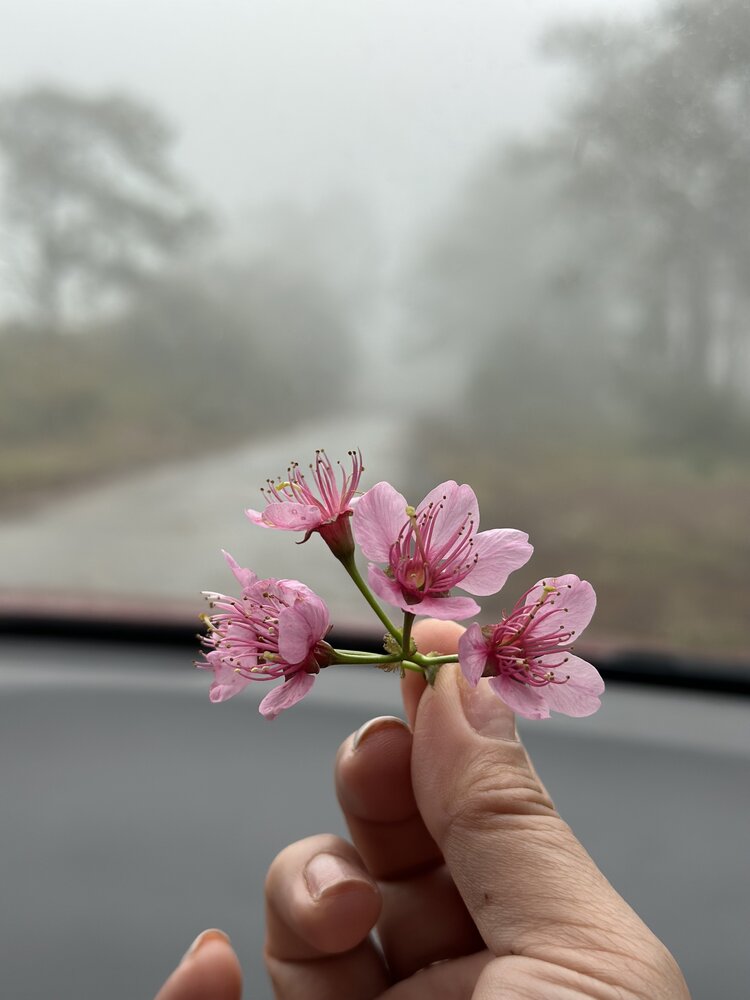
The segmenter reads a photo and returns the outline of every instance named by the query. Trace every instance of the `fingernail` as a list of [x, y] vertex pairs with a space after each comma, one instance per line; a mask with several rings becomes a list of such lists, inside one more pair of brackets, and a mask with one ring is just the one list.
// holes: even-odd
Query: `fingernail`
[[368, 886], [372, 884], [366, 877], [361, 870], [345, 859], [329, 853], [322, 853], [313, 857], [308, 863], [304, 871], [304, 877], [310, 894], [314, 901], [318, 901], [324, 896], [332, 895], [355, 882]]
[[403, 720], [394, 716], [382, 716], [371, 720], [366, 723], [355, 733], [352, 744], [354, 751], [368, 738], [373, 734], [391, 728], [400, 728], [410, 731], [407, 723]]
[[510, 708], [492, 691], [486, 679], [482, 679], [476, 687], [472, 687], [464, 681], [461, 682], [461, 702], [465, 716], [470, 726], [478, 733], [484, 737], [514, 741], [518, 740], [515, 717]]
[[218, 940], [231, 945], [230, 939], [226, 933], [219, 929], [215, 928], [211, 928], [203, 931], [197, 936], [183, 956], [182, 962], [198, 953], [201, 948], [208, 942]]

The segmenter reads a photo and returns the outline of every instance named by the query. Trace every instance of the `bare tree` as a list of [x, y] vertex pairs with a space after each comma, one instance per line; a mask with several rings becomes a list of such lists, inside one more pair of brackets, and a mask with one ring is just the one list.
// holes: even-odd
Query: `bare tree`
[[206, 226], [207, 216], [197, 208], [169, 163], [173, 136], [162, 118], [149, 107], [124, 95], [87, 96], [51, 86], [39, 86], [0, 98], [0, 149], [4, 162], [4, 189], [3, 210], [34, 322], [52, 332], [61, 329], [65, 314], [66, 295], [75, 294], [91, 308], [107, 295], [133, 293], [167, 259], [177, 257]]
[[570, 67], [570, 82], [556, 121], [535, 139], [504, 146], [475, 177], [428, 260], [421, 307], [448, 349], [473, 337], [478, 343], [477, 379], [468, 388], [481, 426], [509, 424], [528, 408], [528, 420], [544, 423], [544, 412], [524, 388], [533, 384], [548, 404], [564, 407], [568, 420], [578, 411], [582, 428], [601, 429], [603, 415], [625, 425], [653, 445], [696, 452], [746, 447], [750, 402], [750, 138], [750, 7], [742, 0], [676, 0], [645, 21], [575, 23], [558, 28], [546, 39], [547, 54]]
[[[750, 151], [750, 8], [741, 0], [682, 0], [670, 4], [647, 24], [614, 28], [594, 25], [562, 30], [550, 39], [550, 51], [571, 63], [582, 84], [557, 132], [538, 148], [539, 155], [569, 162], [567, 193], [576, 212], [598, 220], [612, 236], [610, 254], [623, 260], [621, 293], [641, 304], [633, 345], [672, 378], [679, 378], [688, 392], [715, 388], [732, 391], [742, 388], [732, 382], [741, 369], [737, 352], [750, 331], [750, 297], [747, 292], [750, 269]], [[577, 156], [570, 156], [574, 138]]]

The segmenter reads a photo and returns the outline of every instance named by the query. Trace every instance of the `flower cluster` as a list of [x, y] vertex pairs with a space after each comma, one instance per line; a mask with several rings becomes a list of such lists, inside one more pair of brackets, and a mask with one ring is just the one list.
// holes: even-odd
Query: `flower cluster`
[[308, 693], [319, 670], [331, 662], [334, 650], [324, 640], [330, 627], [328, 610], [324, 602], [305, 585], [293, 580], [258, 579], [251, 571], [241, 568], [228, 553], [223, 553], [242, 588], [240, 599], [214, 593], [207, 593], [212, 608], [220, 609], [218, 614], [206, 618], [208, 633], [203, 641], [209, 651], [205, 655], [205, 663], [198, 665], [213, 671], [214, 679], [210, 688], [210, 699], [218, 703], [235, 695], [253, 680], [284, 679], [285, 683], [273, 689], [261, 702], [260, 711], [266, 718], [274, 718], [283, 710], [290, 707]]
[[[572, 575], [544, 578], [528, 591], [499, 622], [484, 626], [472, 623], [460, 639], [458, 657], [430, 655], [417, 650], [410, 635], [415, 615], [463, 620], [477, 615], [481, 610], [474, 598], [452, 594], [455, 587], [473, 596], [488, 596], [501, 590], [511, 573], [528, 562], [533, 550], [524, 532], [509, 528], [480, 531], [478, 502], [471, 486], [450, 481], [438, 485], [415, 507], [385, 481], [360, 494], [359, 485], [364, 469], [359, 451], [349, 452], [350, 469], [336, 469], [321, 449], [306, 474], [293, 462], [284, 480], [267, 480], [264, 510], [247, 509], [247, 517], [259, 527], [304, 532], [303, 542], [318, 532], [388, 631], [382, 655], [335, 649], [325, 640], [330, 628], [329, 610], [323, 600], [304, 584], [294, 580], [262, 579], [223, 553], [241, 589], [240, 597], [206, 593], [214, 614], [205, 616], [204, 659], [197, 665], [212, 672], [211, 701], [227, 700], [255, 680], [282, 680], [260, 703], [260, 712], [271, 719], [306, 695], [320, 670], [333, 664], [369, 664], [381, 668], [419, 671], [431, 682], [444, 662], [458, 662], [468, 683], [475, 686], [483, 676], [506, 705], [527, 718], [547, 718], [552, 710], [576, 717], [596, 712], [604, 685], [595, 667], [572, 653], [571, 646], [591, 620], [596, 601], [592, 585]], [[380, 601], [403, 612], [403, 626], [396, 628]], [[366, 583], [355, 559], [357, 545], [369, 563]]]

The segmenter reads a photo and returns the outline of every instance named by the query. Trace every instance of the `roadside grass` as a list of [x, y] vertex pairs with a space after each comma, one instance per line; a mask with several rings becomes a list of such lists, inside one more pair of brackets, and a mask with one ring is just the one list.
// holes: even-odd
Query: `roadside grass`
[[221, 440], [248, 437], [246, 428], [235, 424], [236, 411], [227, 405], [207, 415], [204, 388], [198, 383], [199, 371], [189, 380], [167, 386], [168, 372], [165, 365], [147, 370], [110, 340], [75, 335], [63, 343], [33, 337], [0, 339], [0, 514], [15, 511], [49, 498], [52, 493], [70, 491], [128, 470], [205, 451], [221, 436]]
[[[556, 437], [526, 433], [495, 435], [487, 425], [470, 432], [462, 422], [437, 425], [410, 426], [413, 445], [412, 481], [402, 487], [414, 502], [436, 483], [448, 478], [471, 483], [479, 496], [483, 527], [512, 526], [528, 531], [536, 551], [528, 567], [513, 575], [500, 598], [483, 600], [484, 620], [492, 620], [541, 576], [572, 572], [593, 582], [600, 604], [586, 639], [639, 648], [659, 647], [718, 658], [735, 655], [750, 657], [750, 456], [741, 454], [698, 464], [688, 454], [659, 454], [636, 449], [625, 437], [583, 438], [568, 427], [558, 427]], [[278, 405], [278, 379], [253, 356], [248, 357], [234, 345], [229, 362], [212, 344], [204, 350], [165, 349], [148, 357], [97, 333], [66, 338], [64, 343], [48, 339], [7, 336], [0, 338], [0, 514], [7, 515], [127, 471], [242, 443], [300, 417], [293, 408]]]
[[667, 457], [635, 450], [622, 440], [554, 449], [533, 441], [512, 441], [476, 450], [444, 434], [422, 439], [422, 487], [449, 477], [471, 483], [479, 497], [483, 528], [510, 526], [528, 531], [536, 550], [528, 566], [512, 575], [501, 596], [483, 602], [483, 619], [491, 621], [542, 576], [572, 573], [590, 580], [598, 593], [598, 608], [585, 640], [634, 648], [655, 648], [717, 658], [739, 656], [750, 660], [750, 460], [717, 460], [712, 466], [699, 468], [682, 456]]
[[[73, 491], [122, 473], [248, 441], [333, 405], [326, 395], [305, 396], [296, 408], [278, 405], [279, 387], [294, 398], [296, 389], [285, 358], [268, 357], [250, 338], [176, 334], [170, 339], [149, 339], [143, 331], [104, 327], [50, 337], [33, 330], [0, 331], [0, 514], [10, 514], [49, 500], [53, 494]], [[283, 363], [285, 383], [276, 368]]]

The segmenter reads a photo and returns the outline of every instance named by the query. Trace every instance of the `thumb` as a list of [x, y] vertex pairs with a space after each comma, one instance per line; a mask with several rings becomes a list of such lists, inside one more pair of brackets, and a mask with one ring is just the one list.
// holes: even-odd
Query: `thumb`
[[[513, 714], [483, 681], [474, 689], [465, 682], [456, 664], [441, 668], [435, 686], [424, 691], [419, 701], [414, 728], [412, 779], [416, 800], [428, 830], [439, 845], [455, 883], [487, 946], [496, 955], [523, 954], [565, 965], [563, 954], [588, 955], [593, 963], [601, 962], [602, 949], [611, 951], [615, 941], [627, 951], [643, 949], [646, 940], [656, 941], [641, 921], [612, 888], [555, 809], [516, 733]], [[424, 622], [416, 640], [424, 648], [435, 648], [428, 635], [433, 623]]]

